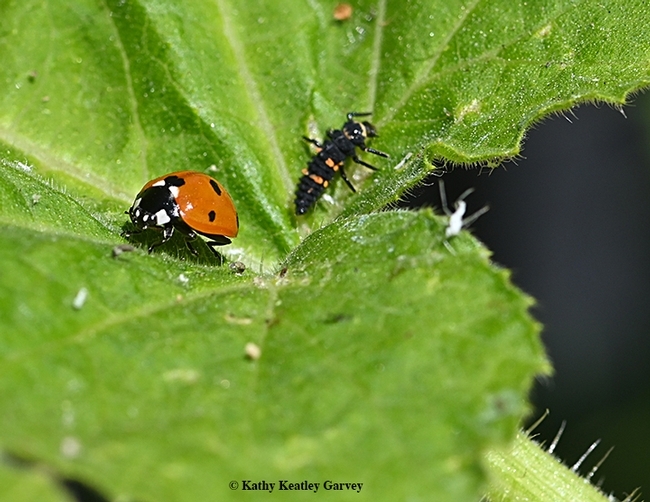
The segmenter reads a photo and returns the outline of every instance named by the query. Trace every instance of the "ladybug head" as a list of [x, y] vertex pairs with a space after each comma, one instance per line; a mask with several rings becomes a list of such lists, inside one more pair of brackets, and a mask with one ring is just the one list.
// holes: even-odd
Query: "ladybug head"
[[138, 198], [131, 207], [128, 212], [130, 218], [134, 226], [139, 229], [144, 230], [152, 226], [157, 226], [157, 217], [155, 213], [152, 213], [146, 209], [140, 206], [141, 200], [142, 199]]
[[378, 136], [377, 135], [375, 127], [367, 121], [359, 122], [350, 119], [343, 127], [343, 131], [346, 137], [355, 145], [363, 145], [366, 138]]
[[178, 216], [178, 207], [175, 202], [173, 196], [168, 188], [164, 186], [153, 186], [144, 190], [139, 194], [128, 212], [132, 223], [138, 228], [143, 230], [152, 227], [166, 227], [172, 220]]

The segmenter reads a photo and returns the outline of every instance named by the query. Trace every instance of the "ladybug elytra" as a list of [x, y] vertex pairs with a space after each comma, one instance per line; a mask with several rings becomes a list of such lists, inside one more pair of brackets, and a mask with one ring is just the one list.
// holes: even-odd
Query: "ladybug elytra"
[[128, 213], [136, 230], [125, 235], [139, 233], [149, 228], [162, 229], [162, 239], [149, 247], [148, 252], [170, 240], [176, 230], [185, 236], [188, 247], [193, 254], [197, 254], [191, 242], [201, 235], [208, 239], [207, 244], [215, 254], [214, 246], [230, 244], [232, 239], [238, 235], [239, 223], [237, 212], [231, 197], [222, 185], [211, 177], [203, 173], [194, 171], [177, 171], [151, 180], [141, 189]]

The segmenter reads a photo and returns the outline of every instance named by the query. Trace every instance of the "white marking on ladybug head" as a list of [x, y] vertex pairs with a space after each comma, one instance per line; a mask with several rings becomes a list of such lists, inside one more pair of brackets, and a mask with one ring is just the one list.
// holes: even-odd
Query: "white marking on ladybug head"
[[138, 200], [137, 198], [133, 204], [133, 207], [136, 208], [140, 205], [142, 198], [138, 198]]
[[150, 186], [165, 186], [165, 180], [163, 179], [164, 180], [160, 180]]
[[179, 193], [179, 187], [175, 186], [171, 185], [173, 186], [169, 186], [168, 188], [170, 192], [174, 198], [177, 198]]
[[162, 209], [155, 213], [155, 216], [157, 225], [162, 226], [171, 221], [171, 219], [167, 212], [163, 209]]

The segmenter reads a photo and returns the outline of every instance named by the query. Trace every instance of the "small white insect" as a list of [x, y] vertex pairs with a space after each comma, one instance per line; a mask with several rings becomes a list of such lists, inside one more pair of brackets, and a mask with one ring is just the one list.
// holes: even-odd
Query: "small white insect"
[[245, 346], [245, 355], [251, 360], [257, 360], [261, 357], [262, 351], [261, 353], [261, 348], [256, 344], [252, 342], [248, 342]]
[[86, 287], [82, 287], [77, 293], [74, 299], [73, 298], [72, 307], [76, 310], [80, 310], [83, 306], [85, 303], [89, 293], [87, 288]]
[[448, 238], [458, 235], [462, 229], [468, 226], [489, 210], [489, 206], [485, 206], [466, 218], [464, 217], [467, 207], [467, 203], [463, 200], [475, 190], [472, 187], [464, 191], [459, 197], [455, 203], [453, 212], [448, 208], [446, 195], [444, 185], [444, 181], [440, 179], [439, 186], [442, 209], [449, 218], [448, 225], [445, 231], [445, 237]]
[[71, 436], [67, 436], [62, 439], [60, 446], [60, 451], [61, 455], [67, 458], [74, 458], [78, 457], [82, 449], [82, 445], [78, 438]]

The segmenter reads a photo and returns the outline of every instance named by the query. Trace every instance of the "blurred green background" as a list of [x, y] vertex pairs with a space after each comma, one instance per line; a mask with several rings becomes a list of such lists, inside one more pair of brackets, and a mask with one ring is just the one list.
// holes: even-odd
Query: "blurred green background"
[[[647, 497], [650, 490], [650, 95], [639, 95], [622, 112], [605, 105], [584, 105], [572, 113], [547, 119], [530, 131], [523, 147], [522, 157], [493, 171], [456, 169], [443, 177], [451, 204], [468, 186], [477, 189], [467, 200], [469, 214], [488, 203], [491, 210], [472, 225], [473, 232], [494, 252], [493, 260], [513, 270], [513, 281], [538, 301], [533, 313], [544, 325], [543, 338], [557, 373], [552, 378], [537, 382], [532, 398], [537, 407], [531, 423], [548, 407], [550, 414], [536, 430], [539, 440], [550, 443], [565, 419], [568, 425], [555, 451], [567, 465], [573, 465], [596, 439], [603, 440], [579, 470], [585, 474], [613, 446], [614, 450], [594, 476], [594, 483], [602, 480], [604, 492], [629, 493], [638, 486]], [[412, 205], [439, 205], [437, 177], [430, 177], [429, 186], [421, 188], [407, 201]]]

